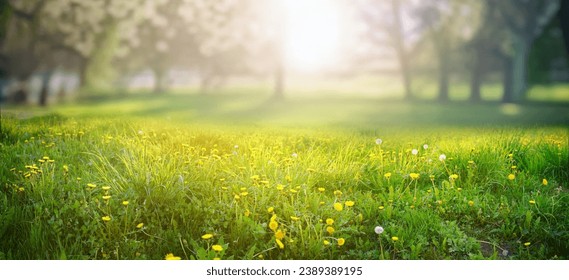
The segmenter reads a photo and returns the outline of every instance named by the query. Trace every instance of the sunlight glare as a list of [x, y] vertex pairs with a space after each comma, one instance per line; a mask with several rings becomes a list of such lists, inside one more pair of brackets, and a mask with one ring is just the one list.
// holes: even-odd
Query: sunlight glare
[[287, 18], [286, 23], [286, 34], [285, 55], [287, 66], [293, 70], [302, 71], [314, 71], [321, 70], [332, 65], [339, 56], [340, 36], [341, 23], [340, 8], [337, 1], [323, 0], [306, 0], [302, 1], [284, 1]]

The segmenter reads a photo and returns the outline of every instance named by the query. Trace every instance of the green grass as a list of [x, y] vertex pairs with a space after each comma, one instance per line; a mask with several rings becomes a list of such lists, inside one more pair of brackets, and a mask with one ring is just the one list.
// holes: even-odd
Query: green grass
[[[408, 103], [370, 98], [353, 99], [341, 96], [325, 99], [307, 96], [290, 98], [280, 102], [269, 102], [263, 94], [225, 93], [207, 97], [177, 94], [162, 96], [139, 95], [89, 103], [58, 106], [50, 109], [12, 108], [2, 110], [0, 153], [0, 259], [163, 259], [169, 253], [185, 259], [569, 259], [569, 159], [567, 127], [568, 113], [564, 106], [549, 104], [510, 106], [488, 103], [474, 105], [459, 102], [443, 105], [427, 102]], [[380, 225], [386, 230], [379, 235], [373, 231]], [[215, 251], [212, 245], [221, 245], [222, 251]], [[209, 240], [201, 237], [211, 233]]]

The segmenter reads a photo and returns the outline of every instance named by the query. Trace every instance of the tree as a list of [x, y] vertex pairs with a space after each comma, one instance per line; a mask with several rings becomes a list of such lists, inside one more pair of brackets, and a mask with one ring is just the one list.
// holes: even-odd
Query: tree
[[509, 37], [509, 50], [506, 52], [509, 58], [505, 63], [505, 88], [510, 87], [511, 90], [506, 90], [503, 97], [503, 102], [520, 102], [525, 96], [527, 89], [527, 74], [529, 54], [533, 43], [536, 37], [542, 32], [544, 27], [557, 12], [559, 5], [559, 0], [542, 0], [538, 1], [524, 0], [517, 0], [495, 1], [487, 0], [487, 5], [490, 5], [499, 12], [503, 21], [503, 26], [507, 29]]

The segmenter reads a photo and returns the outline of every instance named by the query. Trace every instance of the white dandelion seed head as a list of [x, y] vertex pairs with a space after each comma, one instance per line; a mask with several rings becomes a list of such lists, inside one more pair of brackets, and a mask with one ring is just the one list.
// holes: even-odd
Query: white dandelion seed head
[[418, 154], [418, 150], [417, 149], [413, 149], [412, 152], [413, 155], [417, 155]]
[[381, 145], [383, 141], [381, 140], [383, 139], [377, 138], [375, 141], [375, 142], [377, 145]]
[[376, 226], [374, 230], [376, 234], [382, 234], [384, 232], [384, 228], [380, 226]]
[[144, 134], [143, 130], [139, 130], [138, 133], [138, 135], [143, 135]]
[[234, 145], [234, 149], [238, 149], [240, 147], [238, 145]]
[[423, 147], [423, 149], [427, 150], [429, 146], [427, 145], [429, 144], [424, 144]]
[[298, 154], [297, 153], [293, 153], [292, 152], [291, 157], [296, 158], [298, 157]]
[[446, 155], [445, 154], [441, 154], [439, 157], [439, 160], [442, 161], [446, 160]]

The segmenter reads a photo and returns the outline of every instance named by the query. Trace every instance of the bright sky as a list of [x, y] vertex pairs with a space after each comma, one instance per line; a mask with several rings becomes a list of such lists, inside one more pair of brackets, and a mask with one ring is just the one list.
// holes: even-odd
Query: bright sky
[[337, 1], [325, 0], [304, 0], [302, 1], [284, 1], [287, 19], [286, 24], [286, 40], [285, 55], [288, 69], [304, 72], [311, 72], [321, 70], [334, 64], [340, 57], [340, 45], [342, 25], [343, 21], [341, 13], [341, 8]]

